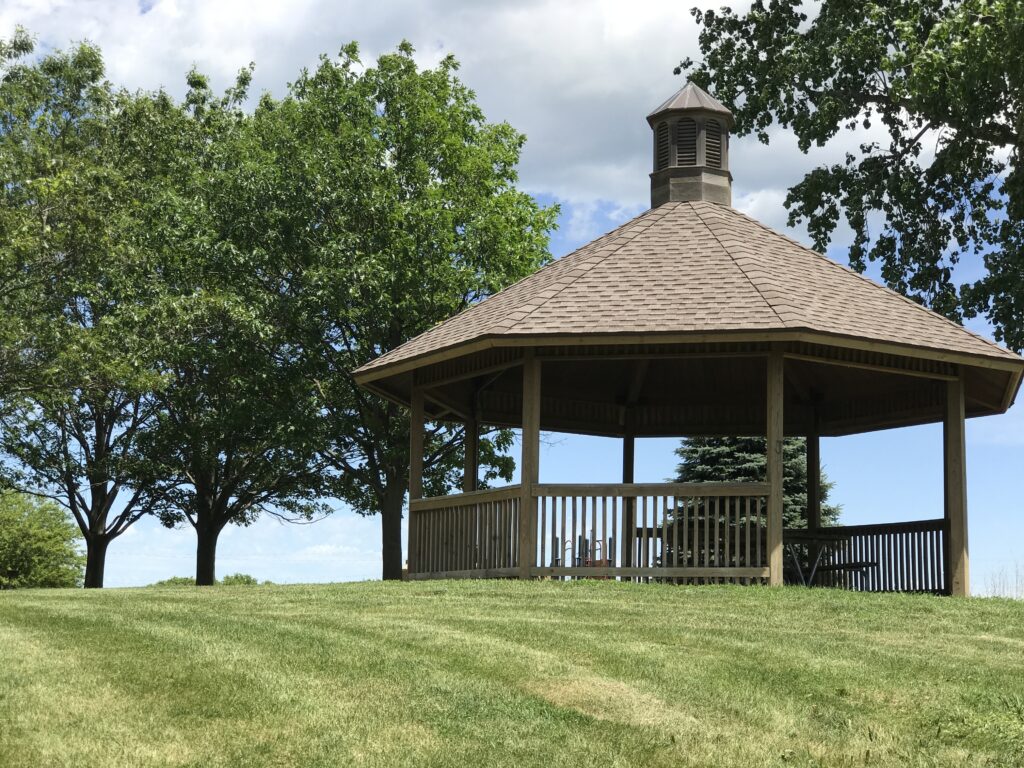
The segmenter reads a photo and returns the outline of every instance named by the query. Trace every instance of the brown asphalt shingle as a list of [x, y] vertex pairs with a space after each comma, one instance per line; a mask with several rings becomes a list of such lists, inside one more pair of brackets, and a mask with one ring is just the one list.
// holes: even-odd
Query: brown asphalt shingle
[[1020, 357], [807, 248], [727, 206], [704, 202], [670, 202], [651, 210], [360, 368], [365, 372], [487, 336], [514, 335], [671, 333], [807, 329], [859, 338], [1019, 361]]

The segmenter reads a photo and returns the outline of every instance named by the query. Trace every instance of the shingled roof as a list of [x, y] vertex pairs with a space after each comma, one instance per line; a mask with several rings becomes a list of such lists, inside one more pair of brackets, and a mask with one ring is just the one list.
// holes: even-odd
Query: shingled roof
[[1020, 362], [1020, 357], [775, 231], [728, 206], [698, 201], [666, 203], [645, 213], [362, 367], [357, 373], [360, 378], [398, 364], [489, 337], [593, 336], [598, 344], [600, 336], [707, 334], [745, 331], [766, 332], [801, 330], [970, 356]]

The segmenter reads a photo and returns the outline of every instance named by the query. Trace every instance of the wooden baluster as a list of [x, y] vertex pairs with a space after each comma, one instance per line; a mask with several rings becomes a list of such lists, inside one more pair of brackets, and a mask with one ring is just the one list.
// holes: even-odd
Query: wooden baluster
[[759, 496], [757, 506], [757, 523], [754, 527], [757, 532], [757, 547], [758, 567], [763, 569], [765, 562], [761, 556], [761, 532], [763, 529], [764, 522], [761, 518], [761, 503], [762, 497]]
[[750, 556], [751, 520], [751, 516], [752, 498], [748, 496], [746, 499], [746, 504], [744, 530], [745, 541], [744, 546], [744, 561], [743, 565], [750, 568], [751, 562]]
[[646, 569], [650, 567], [649, 559], [650, 549], [648, 520], [647, 516], [648, 506], [648, 496], [642, 497], [642, 524], [643, 528], [642, 543], [641, 566]]
[[611, 565], [616, 566], [617, 562], [615, 552], [615, 547], [619, 546], [620, 539], [618, 531], [618, 517], [619, 513], [618, 506], [618, 496], [611, 496], [612, 506], [611, 514], [612, 528], [612, 545], [609, 549], [609, 561]]
[[668, 519], [670, 506], [669, 505], [669, 498], [662, 496], [662, 536], [661, 555], [662, 567], [669, 567], [669, 560], [671, 556], [671, 549], [669, 546], [669, 538], [668, 534], [669, 526]]
[[734, 532], [733, 543], [733, 567], [740, 567], [741, 535], [742, 497], [735, 497], [733, 532]]
[[540, 508], [540, 531], [539, 535], [540, 541], [540, 564], [542, 568], [546, 565], [546, 551], [547, 529], [547, 497], [542, 496], [539, 500]]
[[[673, 520], [672, 547], [672, 565], [679, 568], [679, 559], [681, 542], [679, 535], [680, 526], [679, 525], [679, 519], [682, 512], [682, 501], [680, 497], [674, 497], [673, 502], [674, 509]], [[679, 583], [677, 578], [674, 583]]]
[[567, 544], [571, 544], [571, 540], [567, 539], [567, 519], [568, 497], [562, 496], [562, 508], [560, 538], [561, 537], [559, 556], [559, 560], [563, 568], [571, 564], [567, 562], [566, 556]]
[[918, 533], [919, 539], [919, 544], [920, 560], [919, 569], [920, 589], [925, 592], [930, 591], [930, 531], [923, 527]]
[[689, 553], [689, 542], [690, 538], [689, 534], [690, 514], [690, 501], [688, 497], [681, 497], [680, 501], [681, 529], [681, 538], [679, 550], [682, 561], [681, 566], [686, 567], [691, 565]]
[[577, 562], [577, 496], [572, 496], [572, 524], [571, 553], [571, 558], [570, 567], [576, 568]]
[[724, 550], [723, 557], [724, 555], [723, 567], [731, 567], [731, 538], [732, 528], [731, 517], [732, 497], [723, 497], [724, 513], [723, 538]]
[[608, 535], [608, 526], [607, 505], [608, 499], [605, 495], [601, 497], [602, 517], [601, 535], [602, 537], [602, 559], [606, 566], [610, 567], [612, 563], [610, 555], [610, 551]]

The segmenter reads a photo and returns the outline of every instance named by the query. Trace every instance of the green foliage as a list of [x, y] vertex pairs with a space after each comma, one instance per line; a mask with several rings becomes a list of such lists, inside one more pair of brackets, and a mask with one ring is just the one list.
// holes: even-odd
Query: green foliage
[[148, 586], [155, 587], [195, 587], [196, 583], [194, 577], [178, 576], [174, 576], [169, 578], [155, 582]]
[[84, 558], [79, 552], [78, 546], [81, 540], [75, 524], [68, 519], [64, 511], [52, 503], [37, 500], [25, 495], [11, 492], [2, 492], [0, 496], [0, 589], [43, 587], [73, 587], [82, 585]]
[[[248, 574], [237, 573], [224, 576], [219, 583], [224, 586], [255, 586], [260, 584], [259, 580]], [[263, 582], [268, 585], [271, 582]]]
[[[1014, 349], [1024, 349], [1024, 177], [1020, 165], [1024, 59], [1011, 53], [1024, 49], [1024, 5], [1018, 0], [903, 0], [891, 3], [826, 0], [808, 14], [799, 0], [756, 0], [745, 14], [724, 9], [692, 12], [701, 26], [699, 42], [704, 62], [694, 70], [689, 58], [679, 67], [734, 109], [739, 134], [755, 133], [766, 144], [773, 121], [794, 130], [802, 150], [825, 143], [844, 130], [858, 133], [875, 125], [885, 128], [885, 140], [867, 140], [842, 163], [815, 169], [789, 191], [790, 223], [806, 220], [816, 247], [824, 251], [844, 218], [856, 235], [849, 253], [851, 266], [863, 271], [868, 261], [880, 261], [883, 277], [890, 286], [954, 319], [983, 311], [996, 327], [997, 335]], [[979, 281], [959, 288], [954, 284], [952, 268], [967, 253], [981, 254], [988, 273]]]
[[[224, 586], [256, 586], [261, 584], [258, 579], [248, 574], [238, 573], [230, 574], [217, 581], [217, 584]], [[155, 582], [148, 586], [155, 587], [196, 587], [196, 581], [194, 577], [175, 576]], [[272, 582], [264, 580], [263, 585], [270, 585]]]
[[[385, 576], [401, 575], [400, 520], [408, 473], [408, 417], [405, 410], [354, 385], [350, 372], [531, 272], [548, 260], [547, 243], [558, 211], [540, 208], [533, 199], [516, 189], [516, 165], [525, 138], [508, 125], [487, 123], [471, 91], [456, 78], [457, 62], [448, 55], [433, 69], [419, 69], [407, 42], [395, 52], [381, 56], [374, 66], [362, 66], [354, 44], [343, 49], [338, 60], [322, 57], [316, 70], [302, 73], [282, 101], [263, 97], [253, 119], [254, 145], [248, 157], [252, 181], [240, 194], [235, 223], [249, 253], [289, 253], [289, 262], [267, 276], [269, 288], [282, 297], [278, 318], [311, 364], [321, 399], [328, 444], [323, 454], [335, 470], [335, 492], [361, 514], [383, 513]], [[440, 422], [429, 429], [425, 447], [424, 493], [444, 493], [461, 479], [463, 430]], [[484, 481], [512, 476], [511, 433], [490, 431], [480, 443]]]
[[[683, 440], [676, 453], [680, 460], [677, 471], [676, 482], [764, 482], [766, 475], [766, 440], [762, 437], [739, 438], [690, 438]], [[783, 486], [784, 500], [783, 523], [785, 528], [807, 528], [807, 482], [806, 441], [802, 438], [785, 438], [783, 449]], [[839, 506], [827, 504], [827, 499], [833, 485], [822, 470], [821, 477], [821, 516], [823, 525], [837, 524], [841, 510]]]
[[161, 384], [153, 354], [159, 344], [139, 321], [139, 310], [151, 302], [159, 284], [153, 250], [145, 246], [144, 237], [158, 221], [151, 204], [167, 171], [154, 167], [150, 157], [164, 105], [150, 97], [115, 89], [103, 79], [103, 63], [97, 48], [83, 43], [66, 52], [56, 51], [34, 59], [32, 42], [20, 29], [9, 43], [0, 44], [0, 175], [0, 282], [6, 299], [0, 335], [8, 340], [2, 351], [14, 362], [0, 370], [4, 398], [0, 406], [0, 448], [8, 458], [1, 470], [8, 484], [56, 500], [72, 514], [85, 537], [89, 552], [86, 586], [101, 586], [106, 545], [159, 502], [146, 487], [131, 487], [131, 474], [138, 462], [137, 437], [153, 423], [153, 392]]
[[[89, 581], [100, 581], [106, 544], [144, 513], [155, 513], [166, 526], [189, 523], [197, 532], [197, 582], [213, 584], [216, 541], [226, 524], [248, 525], [261, 513], [307, 521], [330, 511], [323, 498], [335, 494], [363, 514], [384, 512], [385, 574], [397, 577], [401, 569], [401, 516], [408, 472], [408, 417], [403, 409], [355, 387], [351, 371], [544, 264], [556, 213], [514, 188], [523, 136], [505, 124], [488, 124], [449, 56], [432, 69], [419, 69], [408, 43], [364, 68], [353, 45], [301, 73], [282, 100], [264, 96], [254, 111], [246, 110], [251, 64], [224, 95], [214, 95], [204, 74], [190, 71], [181, 104], [164, 93], [128, 93], [105, 82], [100, 51], [87, 44], [32, 59], [32, 41], [21, 31], [0, 46], [0, 210], [0, 285], [12, 303], [0, 322], [0, 383], [4, 383], [0, 438], [12, 483], [58, 500], [73, 512], [90, 546]], [[425, 490], [439, 494], [458, 482], [462, 464], [463, 429], [438, 423], [427, 434]], [[512, 477], [511, 432], [490, 430], [480, 444], [484, 481]]]

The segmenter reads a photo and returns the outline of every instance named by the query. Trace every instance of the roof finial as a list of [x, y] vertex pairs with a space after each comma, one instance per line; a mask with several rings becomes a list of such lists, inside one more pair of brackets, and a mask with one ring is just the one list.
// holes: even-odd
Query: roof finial
[[684, 87], [648, 115], [647, 119], [653, 130], [654, 162], [651, 178], [651, 207], [656, 207], [666, 202], [703, 200], [731, 206], [731, 175], [728, 164], [728, 132], [733, 124], [732, 113], [721, 103], [689, 81]]

